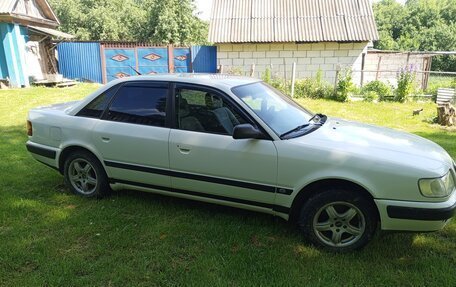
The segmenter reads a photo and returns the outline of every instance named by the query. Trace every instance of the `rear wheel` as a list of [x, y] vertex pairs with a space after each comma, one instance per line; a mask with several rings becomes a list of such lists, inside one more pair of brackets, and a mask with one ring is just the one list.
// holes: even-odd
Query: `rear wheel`
[[76, 151], [68, 156], [65, 160], [64, 167], [64, 176], [66, 185], [68, 186], [73, 193], [86, 197], [101, 197], [107, 194], [110, 190], [106, 174], [103, 168], [96, 157], [89, 153], [84, 151]]
[[299, 226], [305, 237], [313, 244], [333, 251], [340, 252], [355, 250], [362, 248], [371, 240], [375, 233], [377, 226], [377, 218], [374, 204], [368, 199], [356, 192], [343, 190], [329, 190], [317, 194], [308, 200], [301, 210], [299, 220]]

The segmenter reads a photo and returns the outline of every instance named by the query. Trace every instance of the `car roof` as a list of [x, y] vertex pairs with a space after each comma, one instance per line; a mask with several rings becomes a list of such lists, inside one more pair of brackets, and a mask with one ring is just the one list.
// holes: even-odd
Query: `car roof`
[[143, 75], [127, 77], [119, 79], [113, 81], [108, 84], [110, 86], [120, 83], [124, 82], [137, 81], [158, 81], [177, 82], [195, 84], [218, 87], [223, 87], [229, 89], [233, 87], [257, 82], [262, 81], [258, 79], [240, 76], [221, 74], [179, 73], [174, 74], [165, 74], [147, 75]]

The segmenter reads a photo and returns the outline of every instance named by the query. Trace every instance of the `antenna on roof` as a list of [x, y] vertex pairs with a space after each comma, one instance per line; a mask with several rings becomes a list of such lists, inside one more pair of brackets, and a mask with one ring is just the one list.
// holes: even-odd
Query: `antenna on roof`
[[137, 75], [142, 75], [142, 74], [130, 65], [129, 66], [130, 68], [135, 71]]

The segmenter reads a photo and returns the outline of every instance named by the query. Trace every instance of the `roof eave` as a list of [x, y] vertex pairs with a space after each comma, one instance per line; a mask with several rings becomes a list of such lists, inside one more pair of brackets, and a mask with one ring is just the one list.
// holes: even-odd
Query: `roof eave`
[[13, 13], [1, 13], [0, 16], [0, 21], [3, 22], [18, 23], [26, 26], [33, 25], [41, 26], [46, 27], [55, 28], [59, 26], [59, 23], [55, 21], [51, 20], [43, 19], [36, 18], [25, 15]]

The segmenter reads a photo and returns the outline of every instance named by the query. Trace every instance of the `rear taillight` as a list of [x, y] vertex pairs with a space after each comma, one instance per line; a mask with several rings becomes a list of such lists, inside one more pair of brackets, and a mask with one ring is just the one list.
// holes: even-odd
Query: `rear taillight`
[[32, 136], [33, 135], [32, 124], [28, 119], [26, 124], [27, 130], [27, 134], [28, 136]]

